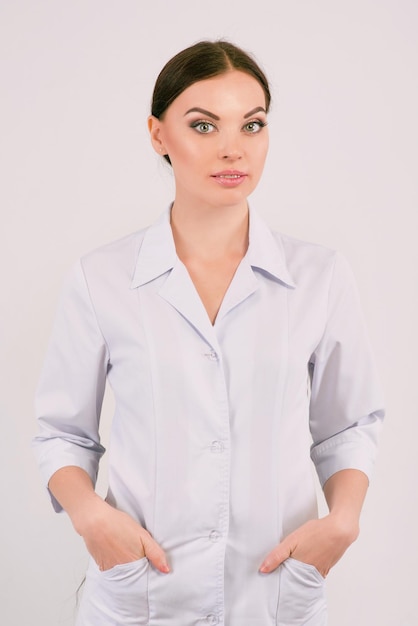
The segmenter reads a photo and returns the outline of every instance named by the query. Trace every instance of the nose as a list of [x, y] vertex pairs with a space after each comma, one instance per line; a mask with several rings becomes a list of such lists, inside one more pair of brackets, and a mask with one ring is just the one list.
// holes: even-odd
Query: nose
[[242, 158], [242, 149], [240, 139], [240, 137], [235, 134], [224, 134], [220, 139], [218, 154], [219, 158], [223, 160], [237, 160]]

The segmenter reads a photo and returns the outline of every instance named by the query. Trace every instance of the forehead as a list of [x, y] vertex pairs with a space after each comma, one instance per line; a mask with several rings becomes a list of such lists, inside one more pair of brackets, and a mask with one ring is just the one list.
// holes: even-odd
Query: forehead
[[264, 91], [259, 82], [252, 76], [244, 72], [236, 70], [232, 70], [220, 75], [194, 83], [186, 89], [173, 101], [168, 110], [172, 109], [177, 112], [194, 107], [206, 108], [215, 113], [232, 110], [245, 112], [258, 106], [266, 107]]

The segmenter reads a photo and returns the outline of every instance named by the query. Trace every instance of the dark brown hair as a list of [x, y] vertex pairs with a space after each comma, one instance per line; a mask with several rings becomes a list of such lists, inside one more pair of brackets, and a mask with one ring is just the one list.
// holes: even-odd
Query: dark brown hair
[[[244, 50], [225, 40], [217, 41], [201, 41], [181, 51], [168, 61], [161, 71], [156, 81], [152, 97], [151, 112], [154, 117], [161, 119], [168, 107], [183, 91], [196, 82], [217, 76], [234, 69], [247, 73], [258, 81], [264, 91], [267, 112], [270, 106], [271, 96], [268, 81], [264, 73], [253, 58]], [[169, 156], [165, 155], [165, 159], [170, 163]]]

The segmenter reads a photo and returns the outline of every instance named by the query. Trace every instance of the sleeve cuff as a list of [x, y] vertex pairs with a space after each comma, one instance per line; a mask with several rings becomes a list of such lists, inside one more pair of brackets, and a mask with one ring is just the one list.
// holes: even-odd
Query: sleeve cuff
[[48, 490], [53, 508], [57, 512], [64, 510], [48, 488], [49, 481], [53, 474], [63, 467], [70, 466], [75, 466], [84, 470], [90, 477], [94, 486], [96, 484], [99, 465], [99, 461], [103, 453], [87, 449], [73, 450], [73, 446], [62, 446], [62, 440], [57, 439], [42, 443], [44, 444], [39, 448], [39, 452], [42, 448], [42, 452], [39, 456], [35, 440], [35, 455], [38, 456], [38, 460], [42, 481]]
[[375, 462], [376, 452], [376, 444], [375, 440], [376, 430], [376, 422], [373, 426], [373, 436], [366, 430], [372, 428], [371, 424], [364, 427], [353, 427], [330, 438], [317, 445], [312, 446], [311, 451], [311, 458], [315, 465], [321, 486], [322, 488], [326, 481], [334, 474], [339, 471], [346, 469], [357, 469], [365, 473], [370, 480], [372, 476]]

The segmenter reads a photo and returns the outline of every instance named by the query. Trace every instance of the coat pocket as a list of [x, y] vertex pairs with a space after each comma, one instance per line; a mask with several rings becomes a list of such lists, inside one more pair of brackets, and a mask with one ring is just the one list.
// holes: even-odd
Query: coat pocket
[[145, 557], [134, 562], [118, 565], [106, 571], [100, 571], [96, 563], [91, 559], [86, 575], [86, 579], [77, 620], [76, 626], [146, 626], [148, 622], [148, 572], [149, 564], [148, 559]]
[[327, 612], [325, 592], [325, 580], [315, 567], [292, 558], [288, 558], [280, 567], [280, 586], [276, 626], [327, 626]]

